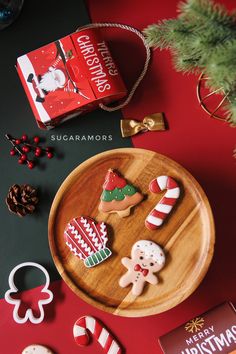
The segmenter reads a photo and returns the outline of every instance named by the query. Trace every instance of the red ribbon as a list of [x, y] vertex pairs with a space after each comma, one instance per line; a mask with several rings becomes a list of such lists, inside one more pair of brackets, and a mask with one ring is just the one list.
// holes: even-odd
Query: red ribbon
[[137, 271], [141, 272], [144, 276], [144, 277], [148, 275], [149, 271], [150, 270], [142, 268], [139, 264], [136, 264], [134, 268], [135, 271]]

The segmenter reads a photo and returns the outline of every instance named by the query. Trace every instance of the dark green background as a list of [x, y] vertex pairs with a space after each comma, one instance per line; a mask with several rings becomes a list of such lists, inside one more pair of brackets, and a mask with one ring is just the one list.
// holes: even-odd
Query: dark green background
[[[17, 57], [41, 46], [64, 36], [72, 32], [79, 26], [89, 22], [88, 13], [83, 1], [75, 0], [62, 1], [50, 0], [46, 1], [26, 0], [21, 15], [13, 25], [0, 32], [1, 55], [0, 70], [1, 83], [0, 88], [0, 127], [1, 131], [0, 140], [1, 183], [0, 196], [1, 200], [0, 215], [1, 221], [0, 244], [0, 296], [3, 296], [8, 287], [7, 281], [10, 270], [16, 265], [22, 262], [29, 261], [38, 262], [47, 267], [52, 280], [58, 279], [59, 275], [54, 267], [48, 246], [47, 229], [48, 215], [52, 201], [58, 188], [68, 174], [79, 164], [91, 156], [102, 151], [119, 147], [131, 146], [131, 140], [121, 138], [119, 124], [121, 113], [109, 113], [98, 110], [70, 121], [53, 130], [43, 131], [38, 129], [30, 107], [14, 66]], [[25, 166], [18, 165], [16, 157], [10, 157], [9, 152], [11, 147], [4, 137], [5, 132], [19, 138], [24, 132], [31, 136], [36, 134], [46, 139], [47, 144], [55, 147], [56, 156], [52, 161], [42, 157], [42, 165], [31, 171]], [[10, 186], [15, 183], [20, 184], [27, 183], [39, 188], [40, 202], [38, 212], [33, 215], [20, 218], [10, 213], [5, 204], [5, 197]], [[54, 134], [93, 135], [113, 135], [113, 141], [88, 142], [84, 141], [70, 142], [52, 142], [50, 137]], [[41, 274], [36, 271], [21, 271], [17, 282], [20, 290], [37, 286], [44, 280]]]

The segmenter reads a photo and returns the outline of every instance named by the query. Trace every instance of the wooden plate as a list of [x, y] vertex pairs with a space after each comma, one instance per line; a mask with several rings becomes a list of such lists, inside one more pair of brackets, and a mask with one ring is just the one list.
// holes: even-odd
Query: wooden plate
[[[58, 270], [63, 279], [77, 295], [90, 304], [110, 313], [129, 317], [144, 316], [161, 313], [177, 305], [189, 296], [199, 285], [207, 271], [213, 255], [214, 247], [214, 224], [211, 209], [206, 196], [199, 185], [189, 172], [172, 160], [162, 155], [147, 150], [131, 148], [123, 148], [104, 152], [93, 157], [78, 166], [64, 181], [57, 193], [51, 208], [49, 219], [49, 242], [52, 255]], [[98, 221], [104, 221], [109, 225], [110, 235], [109, 247], [114, 254], [104, 262], [91, 269], [87, 269], [79, 258], [73, 255], [65, 244], [63, 236], [64, 229], [69, 220], [80, 215], [93, 217]], [[120, 277], [125, 273], [126, 269], [121, 263], [121, 257], [129, 256], [133, 244], [140, 239], [153, 240], [163, 247], [167, 255], [167, 263], [165, 267], [159, 274], [160, 283], [156, 286], [147, 284], [142, 295], [138, 297], [133, 296], [130, 291], [132, 287], [120, 288], [118, 282]], [[139, 188], [148, 198], [135, 207], [129, 217], [121, 218], [116, 214], [105, 215], [97, 211], [105, 175], [109, 168], [117, 169], [125, 178]], [[162, 196], [157, 194], [151, 194], [148, 189], [149, 181], [160, 175], [170, 175], [180, 182], [182, 196], [169, 218], [160, 229], [153, 231], [148, 230], [144, 225], [145, 218]]]

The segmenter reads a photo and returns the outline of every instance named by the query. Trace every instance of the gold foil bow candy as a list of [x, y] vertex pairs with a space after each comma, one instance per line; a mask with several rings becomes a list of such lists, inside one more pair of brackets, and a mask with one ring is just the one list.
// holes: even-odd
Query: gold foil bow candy
[[140, 132], [153, 131], [162, 131], [166, 130], [163, 113], [155, 113], [157, 114], [152, 114], [145, 117], [144, 117], [143, 121], [139, 121], [132, 119], [124, 119], [120, 121], [120, 124], [122, 137], [127, 137], [132, 136]]

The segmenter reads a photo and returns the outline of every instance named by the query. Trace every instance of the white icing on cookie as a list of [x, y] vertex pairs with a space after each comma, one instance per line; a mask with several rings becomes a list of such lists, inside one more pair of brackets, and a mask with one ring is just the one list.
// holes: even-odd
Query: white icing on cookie
[[22, 354], [53, 354], [53, 352], [49, 349], [46, 347], [36, 344], [29, 346], [23, 350]]
[[144, 240], [140, 240], [135, 243], [132, 248], [131, 255], [133, 255], [136, 250], [139, 250], [145, 253], [145, 258], [152, 258], [157, 261], [157, 263], [161, 265], [165, 263], [165, 256], [163, 251], [160, 246], [155, 243], [151, 241]]

